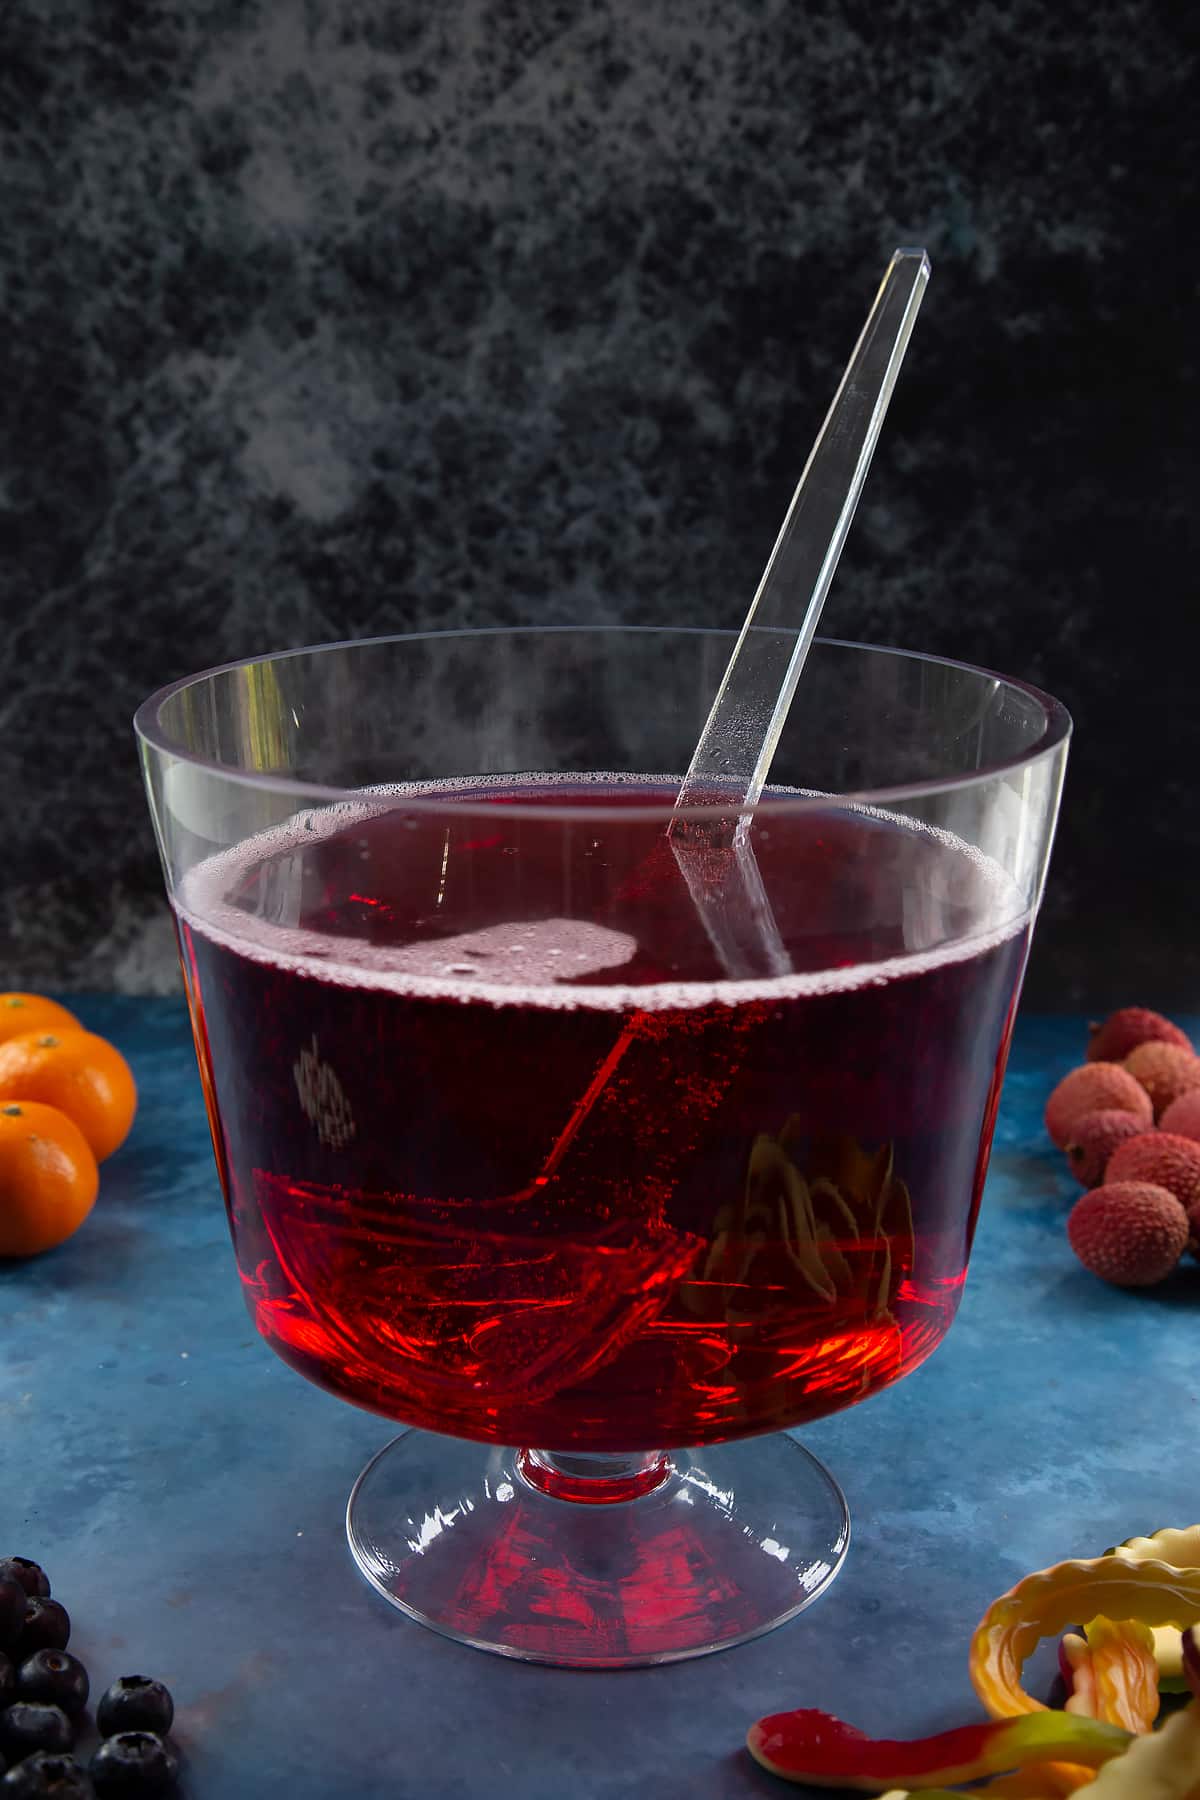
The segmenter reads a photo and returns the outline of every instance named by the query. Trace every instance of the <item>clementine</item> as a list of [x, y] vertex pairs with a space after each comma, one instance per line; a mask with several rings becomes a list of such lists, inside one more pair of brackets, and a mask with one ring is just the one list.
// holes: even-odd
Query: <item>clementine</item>
[[44, 996], [20, 992], [0, 992], [0, 1043], [11, 1037], [35, 1030], [81, 1029], [80, 1021], [62, 1005]]
[[133, 1075], [119, 1051], [105, 1039], [79, 1028], [50, 1031], [32, 1031], [0, 1043], [0, 1100], [37, 1101], [61, 1110], [79, 1127], [98, 1161], [104, 1161], [127, 1137], [136, 1110], [137, 1094]]
[[91, 1212], [98, 1191], [99, 1173], [96, 1159], [82, 1131], [62, 1112], [38, 1102], [0, 1101], [0, 1257], [28, 1256], [58, 1246], [78, 1228]]

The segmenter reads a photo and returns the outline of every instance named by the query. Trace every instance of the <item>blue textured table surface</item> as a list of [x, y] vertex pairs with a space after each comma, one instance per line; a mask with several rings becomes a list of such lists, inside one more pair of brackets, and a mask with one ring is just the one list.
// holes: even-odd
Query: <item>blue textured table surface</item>
[[968, 1634], [987, 1602], [1025, 1571], [1166, 1524], [1194, 1522], [1200, 1271], [1190, 1264], [1159, 1289], [1134, 1295], [1104, 1287], [1075, 1264], [1062, 1228], [1075, 1188], [1042, 1134], [1040, 1114], [1049, 1085], [1082, 1055], [1083, 1021], [1032, 1017], [1020, 1020], [966, 1298], [945, 1347], [913, 1377], [861, 1407], [807, 1430], [804, 1440], [836, 1470], [849, 1496], [856, 1531], [847, 1565], [827, 1596], [797, 1621], [745, 1647], [686, 1664], [615, 1674], [574, 1674], [516, 1664], [446, 1642], [387, 1608], [354, 1572], [343, 1538], [344, 1500], [360, 1466], [391, 1434], [387, 1423], [351, 1409], [296, 1378], [253, 1334], [239, 1296], [182, 1001], [72, 1000], [85, 1022], [124, 1048], [141, 1086], [141, 1111], [130, 1142], [105, 1168], [97, 1210], [78, 1237], [50, 1256], [0, 1267], [0, 1549], [41, 1559], [76, 1621], [72, 1645], [89, 1665], [97, 1693], [118, 1673], [157, 1673], [178, 1696], [177, 1732], [192, 1800], [308, 1800], [344, 1794], [454, 1800], [516, 1787], [525, 1800], [639, 1795], [708, 1800], [794, 1792], [756, 1769], [740, 1745], [753, 1717], [799, 1704], [830, 1708], [870, 1731], [914, 1735], [978, 1716], [965, 1671]]

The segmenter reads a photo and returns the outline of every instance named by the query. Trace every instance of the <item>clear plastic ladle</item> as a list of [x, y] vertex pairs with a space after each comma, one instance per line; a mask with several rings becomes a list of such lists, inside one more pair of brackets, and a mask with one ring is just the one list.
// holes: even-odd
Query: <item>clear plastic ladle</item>
[[[791, 967], [764, 892], [749, 837], [751, 810], [765, 783], [861, 492], [930, 274], [930, 263], [924, 249], [900, 248], [894, 253], [853, 353], [796, 488], [678, 796], [668, 837], [728, 979], [784, 974]], [[698, 806], [722, 808], [721, 815], [700, 822], [686, 814]]]

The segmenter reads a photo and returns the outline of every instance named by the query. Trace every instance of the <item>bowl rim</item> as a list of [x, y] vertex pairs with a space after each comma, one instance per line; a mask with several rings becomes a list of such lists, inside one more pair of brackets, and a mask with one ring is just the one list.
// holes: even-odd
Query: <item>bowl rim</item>
[[[390, 803], [407, 812], [436, 814], [452, 808], [456, 815], [567, 820], [619, 816], [627, 820], [669, 819], [676, 809], [670, 801], [614, 805], [471, 799], [467, 794], [413, 789], [370, 789], [335, 786], [270, 772], [242, 769], [187, 748], [162, 728], [161, 713], [174, 696], [237, 670], [339, 651], [366, 650], [382, 645], [472, 638], [624, 635], [695, 636], [727, 641], [731, 649], [739, 634], [735, 629], [664, 625], [517, 625], [392, 633], [310, 644], [265, 654], [232, 659], [175, 680], [157, 689], [137, 708], [132, 725], [144, 751], [196, 768], [231, 784], [295, 798], [298, 802], [359, 803], [368, 797], [382, 808]], [[1057, 755], [1070, 738], [1074, 723], [1062, 703], [1030, 682], [961, 660], [897, 647], [822, 636], [813, 645], [884, 657], [894, 657], [977, 675], [1033, 699], [1043, 709], [1044, 727], [1038, 739], [1021, 751], [970, 770], [915, 781], [870, 786], [836, 793], [766, 791], [747, 811], [757, 817], [787, 814], [830, 803], [886, 806], [901, 801], [969, 789]], [[728, 802], [681, 808], [690, 821], [720, 820], [730, 816]]]

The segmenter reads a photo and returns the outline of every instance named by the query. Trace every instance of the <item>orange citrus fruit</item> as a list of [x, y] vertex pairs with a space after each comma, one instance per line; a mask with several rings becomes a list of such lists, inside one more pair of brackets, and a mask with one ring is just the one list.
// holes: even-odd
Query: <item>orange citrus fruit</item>
[[98, 1161], [104, 1161], [127, 1137], [136, 1110], [137, 1092], [131, 1070], [119, 1051], [105, 1039], [81, 1029], [34, 1031], [0, 1042], [0, 1103], [7, 1100], [36, 1101], [59, 1109], [79, 1127]]
[[98, 1192], [99, 1174], [96, 1159], [83, 1133], [63, 1112], [38, 1102], [0, 1101], [0, 1257], [28, 1256], [55, 1247], [71, 1235], [90, 1214]]
[[0, 992], [0, 1043], [16, 1035], [36, 1030], [81, 1029], [80, 1021], [63, 1006], [44, 996], [20, 992]]

